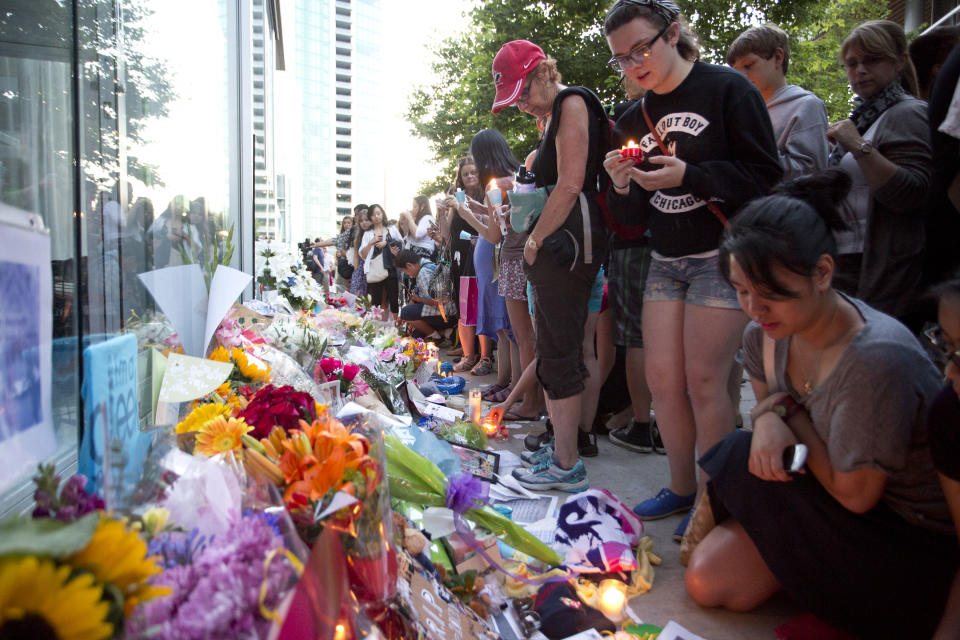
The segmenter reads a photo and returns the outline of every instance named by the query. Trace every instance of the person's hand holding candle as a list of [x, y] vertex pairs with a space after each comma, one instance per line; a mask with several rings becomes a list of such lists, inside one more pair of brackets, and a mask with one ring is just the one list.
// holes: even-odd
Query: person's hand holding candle
[[633, 140], [629, 140], [621, 149], [620, 153], [623, 158], [630, 158], [634, 159], [636, 165], [643, 161], [642, 149]]

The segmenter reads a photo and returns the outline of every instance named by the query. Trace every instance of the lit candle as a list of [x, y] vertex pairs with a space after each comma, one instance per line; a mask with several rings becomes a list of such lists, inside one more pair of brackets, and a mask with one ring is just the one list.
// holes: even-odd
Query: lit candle
[[638, 160], [642, 160], [643, 156], [641, 148], [633, 140], [629, 140], [627, 144], [621, 148], [621, 156], [625, 158], [633, 158]]
[[495, 179], [491, 179], [488, 185], [487, 195], [491, 205], [496, 206], [501, 204], [502, 200], [502, 195], [500, 190], [498, 187]]
[[455, 197], [457, 201], [457, 202], [461, 204], [465, 202], [465, 198], [466, 196], [465, 192], [461, 189], [458, 188], [455, 193]]
[[599, 607], [602, 613], [613, 622], [617, 623], [623, 620], [623, 612], [626, 601], [626, 584], [616, 579], [605, 579], [600, 582], [598, 589], [598, 595]]
[[471, 414], [471, 419], [476, 425], [481, 423], [482, 399], [481, 390], [477, 387], [472, 387], [469, 392], [469, 403]]

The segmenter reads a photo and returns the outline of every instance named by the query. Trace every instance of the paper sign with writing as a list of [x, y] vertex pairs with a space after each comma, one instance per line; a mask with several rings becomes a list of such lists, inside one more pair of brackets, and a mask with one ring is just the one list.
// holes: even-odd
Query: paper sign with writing
[[233, 364], [193, 357], [180, 354], [170, 354], [160, 390], [159, 402], [184, 402], [203, 397], [216, 390], [229, 376], [233, 368]]
[[[139, 427], [137, 341], [133, 334], [125, 334], [88, 347], [84, 351], [84, 379], [82, 393], [85, 410], [84, 432], [79, 453], [78, 470], [89, 478], [96, 489], [104, 486], [106, 472], [118, 475], [117, 482], [135, 488], [152, 439], [151, 434], [141, 432]], [[115, 469], [104, 469], [106, 446], [114, 446]], [[115, 507], [108, 502], [108, 508]]]

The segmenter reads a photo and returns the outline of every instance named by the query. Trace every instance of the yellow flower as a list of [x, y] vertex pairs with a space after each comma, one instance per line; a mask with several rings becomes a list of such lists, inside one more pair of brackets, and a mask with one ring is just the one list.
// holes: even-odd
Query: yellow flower
[[254, 429], [242, 419], [227, 418], [220, 416], [204, 425], [196, 437], [196, 451], [210, 457], [220, 453], [240, 451], [242, 445], [241, 436]]
[[92, 574], [81, 574], [71, 579], [71, 566], [57, 566], [50, 560], [27, 556], [0, 562], [0, 637], [17, 636], [19, 631], [23, 637], [55, 637], [59, 640], [102, 640], [112, 636], [113, 626], [105, 620], [109, 610], [109, 603], [102, 599], [103, 587], [96, 584]]
[[222, 346], [218, 346], [208, 357], [208, 359], [226, 363], [231, 361], [230, 353], [227, 349]]
[[130, 615], [137, 603], [171, 592], [167, 587], [151, 587], [145, 583], [148, 579], [162, 570], [156, 563], [154, 557], [147, 557], [147, 544], [135, 531], [127, 529], [124, 523], [104, 517], [101, 521], [91, 540], [84, 549], [67, 559], [67, 563], [75, 568], [90, 571], [98, 582], [112, 584], [123, 593], [125, 614]]
[[236, 367], [240, 371], [241, 375], [255, 382], [266, 383], [270, 383], [270, 367], [264, 364], [265, 369], [250, 361], [246, 353], [238, 348], [231, 349], [231, 357]]
[[160, 507], [153, 507], [144, 512], [141, 518], [143, 525], [144, 532], [150, 537], [155, 536], [164, 530], [168, 523], [170, 514], [167, 509]]
[[222, 399], [226, 399], [232, 393], [232, 389], [229, 382], [224, 382], [214, 392]]
[[202, 427], [214, 419], [221, 416], [230, 416], [234, 408], [230, 405], [219, 403], [209, 403], [200, 405], [196, 408], [181, 422], [176, 426], [176, 433], [183, 433], [195, 431], [199, 431]]

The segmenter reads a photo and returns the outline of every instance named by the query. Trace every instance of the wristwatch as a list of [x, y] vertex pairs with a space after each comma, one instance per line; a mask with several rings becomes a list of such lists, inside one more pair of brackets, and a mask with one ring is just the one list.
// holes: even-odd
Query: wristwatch
[[526, 247], [527, 247], [533, 250], [539, 250], [540, 246], [534, 238], [531, 235], [526, 242]]
[[874, 148], [870, 143], [866, 141], [862, 141], [859, 146], [857, 150], [853, 155], [857, 158], [867, 155], [873, 152]]
[[797, 402], [791, 395], [785, 395], [783, 399], [782, 399], [771, 407], [772, 411], [785, 422], [804, 408]]

